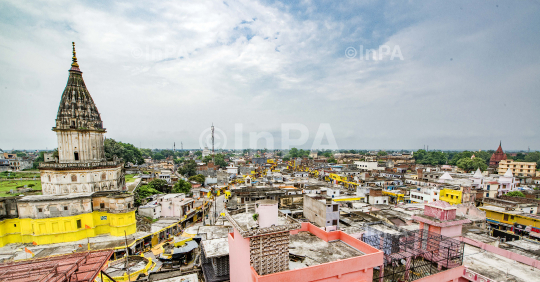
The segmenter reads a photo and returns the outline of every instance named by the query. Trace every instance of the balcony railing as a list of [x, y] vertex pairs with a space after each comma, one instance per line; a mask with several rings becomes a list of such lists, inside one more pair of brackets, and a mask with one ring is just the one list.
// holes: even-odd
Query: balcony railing
[[102, 161], [100, 162], [96, 162], [74, 163], [64, 163], [44, 162], [40, 163], [39, 168], [42, 169], [48, 169], [46, 168], [55, 169], [79, 169], [77, 168], [85, 169], [101, 167], [111, 167], [120, 165], [123, 162], [119, 161]]

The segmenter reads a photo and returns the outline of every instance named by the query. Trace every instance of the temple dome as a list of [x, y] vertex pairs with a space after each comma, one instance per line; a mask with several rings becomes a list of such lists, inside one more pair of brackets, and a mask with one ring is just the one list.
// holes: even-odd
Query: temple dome
[[482, 172], [481, 172], [479, 168], [477, 168], [477, 169], [473, 176], [475, 178], [483, 178]]
[[60, 102], [56, 120], [56, 126], [52, 130], [85, 130], [104, 131], [103, 124], [99, 113], [82, 77], [82, 73], [77, 62], [74, 43], [73, 44], [73, 62], [69, 71], [69, 77]]

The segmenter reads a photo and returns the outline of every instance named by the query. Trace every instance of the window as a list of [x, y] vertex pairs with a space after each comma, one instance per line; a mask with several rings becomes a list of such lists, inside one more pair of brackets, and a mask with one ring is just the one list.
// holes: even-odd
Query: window
[[78, 161], [79, 159], [79, 155], [77, 151], [76, 153], [75, 151], [74, 156], [75, 161]]
[[333, 211], [336, 212], [339, 210], [339, 206], [336, 204], [337, 205], [333, 205]]
[[77, 225], [77, 228], [80, 229], [82, 227], [81, 220], [80, 219], [76, 221]]
[[128, 205], [128, 209], [131, 209], [131, 203], [128, 203], [127, 207]]
[[14, 224], [14, 227], [17, 227], [17, 224]]
[[101, 209], [105, 208], [105, 204], [104, 203], [100, 203], [100, 207]]
[[511, 216], [511, 220], [514, 220], [514, 216]]
[[68, 206], [64, 206], [63, 208], [65, 212], [66, 211], [68, 210]]
[[508, 221], [509, 217], [507, 214], [504, 214], [504, 221]]
[[333, 225], [337, 226], [338, 222], [337, 220], [333, 220], [332, 222], [332, 226]]
[[75, 175], [71, 175], [71, 181], [73, 182], [77, 182], [77, 176]]
[[43, 212], [42, 208], [38, 208], [38, 212]]

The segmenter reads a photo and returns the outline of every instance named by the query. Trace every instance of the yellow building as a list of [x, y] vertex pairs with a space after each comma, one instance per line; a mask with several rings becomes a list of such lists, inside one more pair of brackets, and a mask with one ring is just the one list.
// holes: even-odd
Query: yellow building
[[462, 191], [453, 189], [445, 188], [440, 191], [439, 201], [440, 200], [447, 202], [452, 205], [462, 204]]
[[109, 234], [113, 236], [124, 236], [124, 231], [129, 235], [136, 232], [136, 226], [135, 211], [131, 211], [126, 213], [110, 213], [98, 211], [72, 216], [37, 219], [27, 218], [21, 218], [7, 219], [0, 221], [0, 247], [12, 243], [37, 243], [38, 245], [76, 241], [95, 236], [105, 234]]
[[536, 163], [534, 162], [519, 162], [511, 160], [501, 160], [499, 163], [498, 170], [498, 174], [500, 175], [504, 175], [507, 171], [510, 168], [514, 176], [532, 176], [532, 177], [536, 176]]
[[486, 212], [486, 217], [489, 223], [502, 225], [501, 224], [513, 226], [511, 225], [518, 224], [525, 226], [530, 226], [536, 228], [540, 228], [540, 217], [536, 215], [524, 213], [519, 210], [511, 211], [513, 210], [506, 210], [505, 208], [494, 206], [484, 206], [478, 208]]

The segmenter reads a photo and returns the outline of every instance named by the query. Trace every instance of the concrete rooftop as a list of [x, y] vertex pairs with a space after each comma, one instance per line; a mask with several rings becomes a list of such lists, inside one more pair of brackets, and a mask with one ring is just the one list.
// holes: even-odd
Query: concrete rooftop
[[292, 254], [307, 257], [301, 262], [292, 262], [290, 265], [291, 269], [306, 267], [350, 258], [364, 255], [364, 253], [339, 240], [327, 242], [308, 232], [300, 232], [297, 234], [290, 236], [289, 253]]
[[539, 281], [540, 274], [540, 270], [493, 253], [481, 249], [467, 244], [465, 244], [464, 251], [464, 260], [463, 265], [473, 271], [492, 279], [496, 281], [507, 281], [524, 282]]

